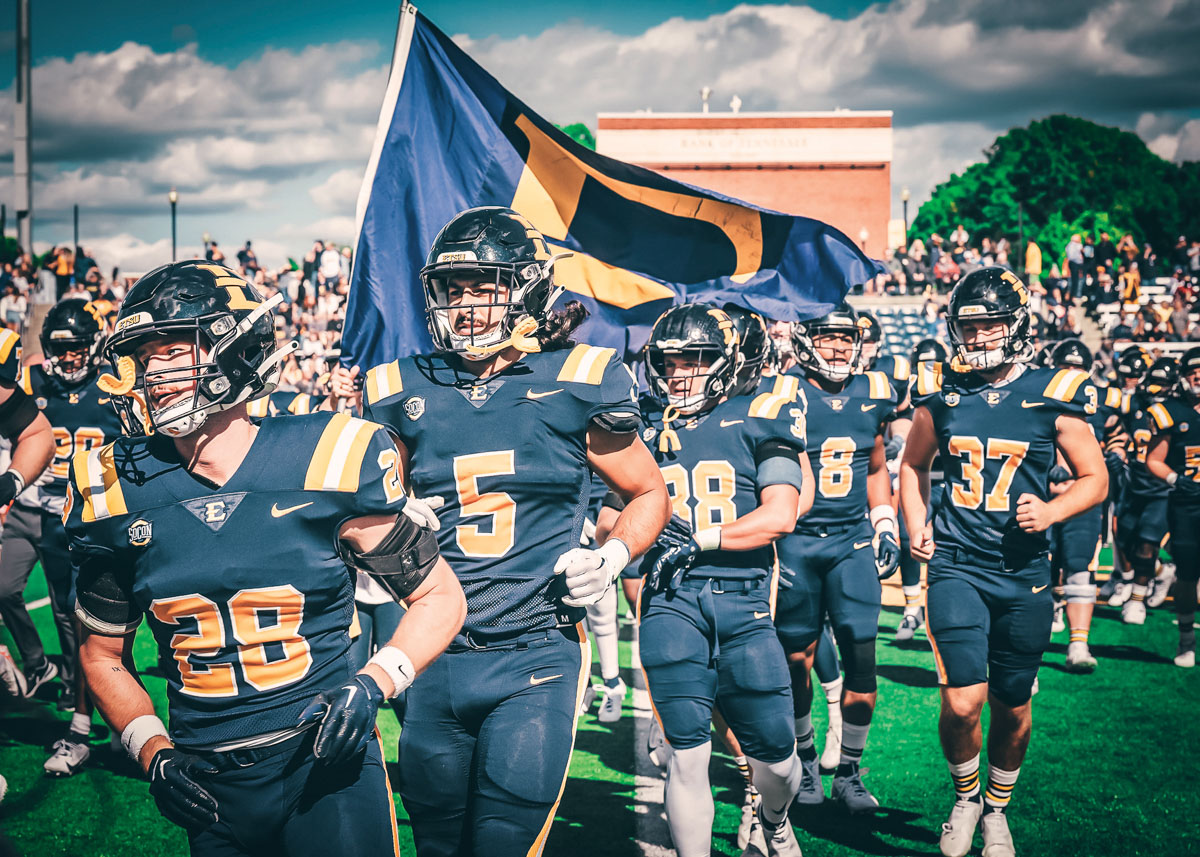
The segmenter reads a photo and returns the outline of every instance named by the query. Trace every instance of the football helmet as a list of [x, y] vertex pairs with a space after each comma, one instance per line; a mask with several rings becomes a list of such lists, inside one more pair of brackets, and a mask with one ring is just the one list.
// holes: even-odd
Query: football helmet
[[[859, 315], [849, 303], [844, 302], [824, 316], [794, 324], [792, 338], [794, 352], [798, 363], [806, 372], [815, 373], [834, 383], [845, 381], [853, 374], [860, 358], [864, 329], [859, 322]], [[832, 334], [845, 334], [852, 339], [852, 353], [844, 364], [831, 364], [817, 352], [814, 342], [817, 338]]]
[[724, 305], [723, 309], [733, 321], [737, 331], [742, 364], [736, 376], [734, 389], [729, 395], [740, 395], [754, 392], [758, 386], [767, 357], [768, 341], [766, 324], [762, 316], [755, 312], [736, 304], [729, 303]]
[[[723, 310], [706, 303], [691, 303], [675, 306], [665, 312], [655, 323], [643, 352], [645, 374], [652, 394], [662, 407], [673, 406], [679, 415], [688, 416], [709, 409], [725, 396], [732, 395], [742, 360], [735, 321]], [[699, 367], [688, 374], [668, 372], [667, 356], [698, 358]], [[692, 392], [693, 379], [704, 379], [700, 392]], [[687, 390], [677, 391], [681, 381], [688, 381]]]
[[911, 357], [911, 362], [913, 366], [923, 362], [931, 362], [944, 363], [949, 361], [950, 357], [949, 351], [940, 340], [933, 338], [926, 338], [918, 342], [914, 348]]
[[[951, 344], [961, 362], [975, 370], [991, 370], [1010, 363], [1028, 361], [1033, 355], [1030, 332], [1029, 294], [1023, 282], [1011, 270], [998, 266], [988, 266], [966, 274], [955, 286], [950, 296], [947, 314], [948, 331]], [[965, 322], [1003, 321], [1008, 329], [996, 348], [967, 346], [962, 326]]]
[[1151, 366], [1152, 362], [1149, 353], [1139, 346], [1129, 346], [1122, 351], [1116, 363], [1116, 372], [1123, 386], [1131, 382], [1140, 382]]
[[863, 311], [859, 311], [859, 324], [863, 331], [860, 362], [864, 371], [872, 369], [879, 352], [883, 345], [884, 335], [881, 326], [873, 314]]
[[1154, 361], [1140, 382], [1139, 386], [1153, 401], [1160, 401], [1169, 397], [1176, 391], [1180, 376], [1179, 365], [1173, 357], [1165, 356]]
[[1200, 399], [1200, 384], [1193, 385], [1190, 381], [1190, 374], [1200, 368], [1200, 347], [1193, 347], [1184, 352], [1181, 356], [1179, 363], [1179, 386], [1181, 391], [1193, 399]]
[[[45, 316], [40, 336], [41, 346], [49, 372], [70, 385], [78, 384], [90, 377], [100, 364], [105, 332], [104, 317], [98, 308], [85, 299], [68, 298], [54, 305]], [[68, 354], [78, 355], [68, 361]]]
[[[282, 361], [299, 346], [294, 340], [278, 347], [271, 309], [283, 299], [280, 294], [265, 302], [250, 283], [229, 268], [202, 260], [188, 260], [161, 266], [140, 278], [127, 294], [103, 354], [117, 370], [117, 378], [104, 373], [98, 383], [111, 394], [128, 432], [134, 434], [160, 432], [178, 438], [200, 429], [209, 414], [225, 410], [272, 393], [278, 383]], [[146, 341], [170, 338], [190, 341], [194, 347], [191, 364], [146, 373], [136, 360], [136, 349]], [[192, 387], [190, 395], [161, 407], [154, 406], [161, 386]]]
[[[540, 351], [536, 333], [563, 289], [553, 283], [553, 263], [572, 254], [552, 256], [542, 234], [530, 222], [512, 209], [496, 206], [471, 208], [455, 216], [437, 235], [419, 275], [424, 288], [428, 325], [436, 350], [457, 353], [469, 361], [484, 360], [511, 345], [524, 352]], [[456, 277], [492, 283], [496, 289], [488, 302], [451, 304], [450, 284]], [[498, 321], [492, 310], [501, 310]]]
[[1060, 368], [1075, 368], [1090, 373], [1093, 365], [1093, 354], [1079, 339], [1070, 339], [1059, 342], [1051, 351], [1049, 365]]

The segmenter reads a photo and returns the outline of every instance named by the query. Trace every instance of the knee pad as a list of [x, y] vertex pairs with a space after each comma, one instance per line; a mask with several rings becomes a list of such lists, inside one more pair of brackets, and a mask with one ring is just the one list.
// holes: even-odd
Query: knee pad
[[845, 690], [857, 693], [871, 693], [877, 690], [875, 639], [851, 643], [840, 647], [845, 675]]
[[1085, 604], [1096, 603], [1096, 590], [1092, 572], [1086, 571], [1068, 573], [1063, 589], [1063, 593], [1067, 603], [1076, 603]]

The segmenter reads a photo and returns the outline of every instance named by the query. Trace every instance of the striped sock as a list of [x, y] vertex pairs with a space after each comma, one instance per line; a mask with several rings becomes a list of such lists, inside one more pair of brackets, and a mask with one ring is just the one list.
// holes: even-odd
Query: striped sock
[[949, 763], [949, 768], [952, 778], [957, 799], [961, 800], [976, 799], [980, 793], [980, 780], [979, 776], [980, 762], [979, 754], [964, 763]]
[[870, 727], [870, 723], [862, 725], [849, 723], [843, 723], [842, 730], [842, 745], [839, 766], [850, 764], [857, 764], [861, 761]]
[[841, 698], [845, 680], [839, 675], [837, 679], [828, 683], [820, 683], [826, 697], [829, 722], [830, 728], [840, 728], [842, 723]]
[[816, 757], [814, 732], [812, 722], [811, 713], [795, 718], [795, 727], [797, 752], [801, 760], [810, 761]]
[[1080, 628], [1072, 627], [1070, 630], [1069, 642], [1072, 643], [1081, 642], [1085, 644], [1088, 642], [1089, 634], [1089, 627], [1085, 626]]
[[1148, 584], [1138, 584], [1134, 583], [1132, 587], [1131, 600], [1136, 602], [1140, 601], [1144, 601], [1148, 588]]
[[756, 793], [752, 780], [751, 770], [747, 760], [744, 755], [734, 757], [734, 761], [745, 782], [747, 791]]
[[905, 585], [901, 587], [905, 598], [905, 614], [915, 614], [919, 609], [921, 605], [922, 588], [919, 583], [914, 585]]
[[986, 811], [995, 812], [1003, 812], [1011, 800], [1011, 796], [1019, 775], [1019, 769], [1008, 771], [989, 765], [988, 784], [984, 797]]

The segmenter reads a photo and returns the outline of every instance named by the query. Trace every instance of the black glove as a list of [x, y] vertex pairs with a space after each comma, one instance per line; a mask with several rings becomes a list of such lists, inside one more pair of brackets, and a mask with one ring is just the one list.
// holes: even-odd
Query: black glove
[[653, 563], [652, 569], [647, 578], [647, 585], [652, 592], [677, 590], [700, 550], [693, 538], [690, 525], [680, 517], [673, 514], [656, 541], [654, 548], [658, 554]]
[[313, 749], [314, 756], [326, 764], [335, 765], [348, 761], [364, 751], [373, 733], [378, 709], [385, 697], [373, 678], [366, 674], [359, 673], [350, 682], [335, 690], [321, 693], [300, 715], [300, 724], [320, 722]]
[[220, 770], [201, 758], [173, 748], [159, 750], [153, 757], [149, 772], [150, 780], [150, 792], [163, 816], [184, 828], [204, 828], [218, 820], [216, 799], [197, 781], [196, 775], [216, 775]]
[[898, 457], [904, 446], [905, 439], [897, 436], [892, 436], [885, 442], [885, 458], [890, 461]]
[[1048, 476], [1049, 482], [1053, 484], [1058, 484], [1069, 481], [1075, 478], [1071, 472], [1065, 467], [1056, 464], [1050, 470]]
[[875, 548], [875, 562], [879, 579], [883, 580], [892, 576], [899, 567], [900, 559], [900, 548], [895, 536], [889, 532], [877, 533]]
[[14, 500], [16, 496], [24, 487], [23, 483], [18, 475], [12, 469], [0, 474], [0, 506], [6, 505]]

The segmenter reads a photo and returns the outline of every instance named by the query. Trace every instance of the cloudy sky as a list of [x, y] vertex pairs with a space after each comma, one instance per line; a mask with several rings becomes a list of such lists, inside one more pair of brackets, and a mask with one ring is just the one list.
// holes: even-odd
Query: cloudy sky
[[[517, 95], [552, 121], [594, 124], [597, 111], [699, 109], [698, 88], [709, 85], [718, 110], [736, 93], [747, 110], [891, 109], [895, 111], [894, 214], [899, 217], [899, 188], [908, 184], [918, 205], [937, 182], [977, 159], [999, 132], [1058, 111], [1136, 131], [1163, 158], [1200, 160], [1200, 0], [898, 0], [869, 4], [860, 0], [826, 0], [786, 5], [715, 0], [645, 0], [632, 11], [586, 0], [429, 0], [418, 7]], [[72, 204], [81, 205], [81, 241], [95, 248], [101, 264], [141, 271], [169, 255], [169, 188], [178, 187], [180, 252], [198, 252], [205, 230], [231, 252], [248, 237], [272, 264], [303, 254], [314, 237], [351, 241], [355, 197], [374, 133], [399, 3], [367, 0], [329, 5], [306, 0], [147, 4], [142, 0], [32, 0], [36, 244], [70, 241]], [[9, 233], [13, 230], [12, 140], [14, 44], [11, 15], [5, 15], [0, 33], [0, 200], [9, 205]]]

